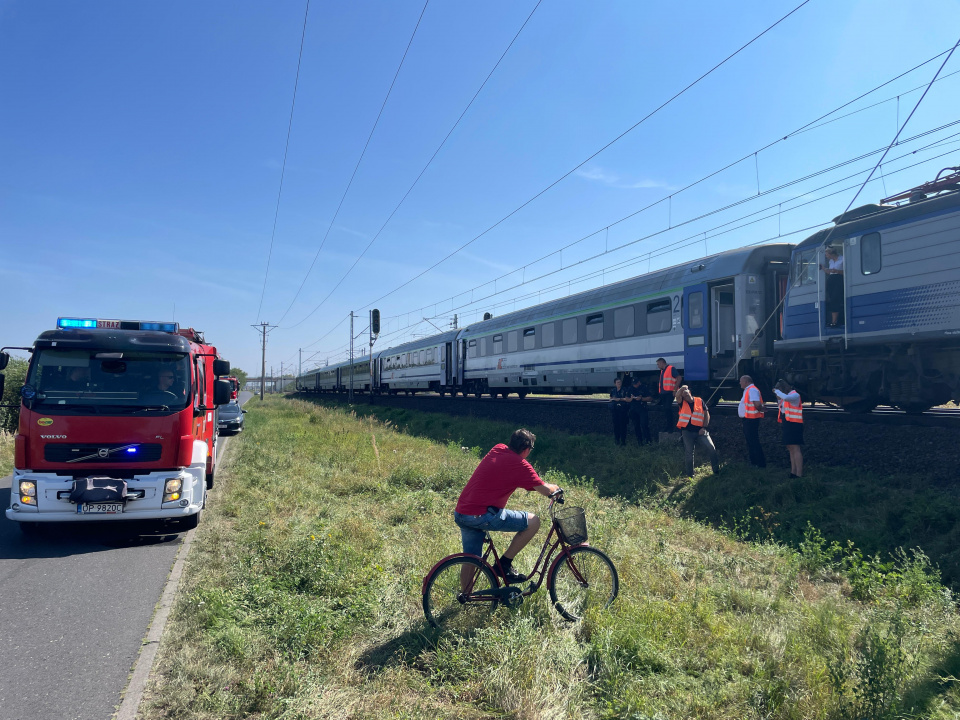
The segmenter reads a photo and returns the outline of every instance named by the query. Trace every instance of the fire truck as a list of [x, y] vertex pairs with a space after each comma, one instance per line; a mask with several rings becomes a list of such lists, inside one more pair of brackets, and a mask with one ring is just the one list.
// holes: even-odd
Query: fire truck
[[[7, 518], [17, 522], [25, 534], [38, 530], [42, 524], [91, 521], [136, 522], [138, 528], [178, 532], [196, 527], [215, 476], [217, 433], [216, 407], [230, 402], [231, 384], [218, 378], [229, 374], [230, 367], [196, 330], [173, 323], [86, 318], [58, 318], [56, 329], [41, 333], [31, 348], [4, 348], [30, 351], [31, 357], [21, 396], [19, 430], [15, 438], [15, 460]], [[0, 370], [6, 362], [0, 355]]]
[[231, 400], [238, 400], [239, 389], [240, 390], [238, 378], [234, 376], [230, 376], [225, 379], [231, 384]]

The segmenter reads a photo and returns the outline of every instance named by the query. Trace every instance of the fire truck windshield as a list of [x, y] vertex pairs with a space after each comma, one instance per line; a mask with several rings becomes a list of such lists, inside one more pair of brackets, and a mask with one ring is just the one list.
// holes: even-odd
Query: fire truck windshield
[[186, 354], [133, 352], [105, 352], [94, 350], [65, 350], [46, 348], [36, 352], [30, 366], [27, 383], [35, 392], [33, 404], [47, 408], [55, 406], [74, 407], [116, 407], [120, 409], [181, 409], [186, 406], [190, 393], [190, 362]]

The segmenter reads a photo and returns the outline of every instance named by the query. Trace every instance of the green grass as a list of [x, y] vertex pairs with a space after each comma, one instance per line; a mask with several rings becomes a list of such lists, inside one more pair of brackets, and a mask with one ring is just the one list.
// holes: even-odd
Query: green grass
[[[420, 605], [421, 579], [436, 560], [459, 549], [459, 535], [451, 519], [453, 503], [484, 450], [505, 435], [497, 424], [472, 421], [476, 440], [463, 441], [447, 418], [419, 419], [455, 436], [442, 443], [397, 430], [396, 423], [279, 397], [251, 405], [244, 434], [231, 441], [214, 496], [199, 528], [180, 593], [161, 647], [157, 676], [149, 690], [145, 718], [778, 718], [955, 718], [960, 712], [960, 628], [956, 608], [922, 555], [903, 554], [887, 568], [830, 543], [809, 528], [799, 551], [770, 542], [749, 543], [695, 521], [597, 491], [591, 474], [562, 471], [549, 458], [584, 455], [583, 466], [590, 464], [590, 444], [552, 431], [539, 432], [534, 462], [547, 479], [567, 487], [569, 500], [586, 508], [592, 543], [610, 553], [620, 571], [621, 593], [613, 608], [573, 625], [560, 620], [541, 591], [517, 610], [499, 609], [489, 626], [468, 637], [439, 635], [425, 626]], [[519, 493], [511, 506], [545, 512], [540, 495]], [[516, 560], [521, 570], [532, 562], [532, 547]], [[674, 459], [664, 450], [664, 473]]]
[[13, 472], [14, 456], [14, 442], [13, 435], [0, 430], [0, 477], [5, 477]]

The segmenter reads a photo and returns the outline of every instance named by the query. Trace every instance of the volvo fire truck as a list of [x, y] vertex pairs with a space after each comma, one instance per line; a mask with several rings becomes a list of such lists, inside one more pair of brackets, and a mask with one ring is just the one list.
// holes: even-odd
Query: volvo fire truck
[[88, 318], [58, 318], [57, 329], [43, 332], [31, 348], [14, 348], [31, 352], [26, 381], [21, 390], [21, 404], [9, 508], [5, 514], [29, 534], [45, 523], [104, 521], [137, 523], [137, 527], [177, 532], [196, 527], [215, 474], [217, 432], [216, 407], [230, 402], [231, 384], [217, 378], [230, 374], [229, 362], [219, 358], [215, 347], [206, 343], [201, 332], [172, 323]]

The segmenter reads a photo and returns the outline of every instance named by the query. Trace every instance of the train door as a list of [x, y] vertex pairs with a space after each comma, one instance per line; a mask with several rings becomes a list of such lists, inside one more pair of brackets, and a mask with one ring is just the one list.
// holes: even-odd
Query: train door
[[709, 379], [709, 318], [708, 289], [706, 283], [684, 288], [682, 320], [684, 329], [684, 380], [704, 381]]
[[454, 365], [452, 361], [452, 342], [447, 342], [442, 346], [441, 365], [441, 376], [443, 379], [443, 384], [446, 386], [453, 384]]
[[716, 379], [726, 377], [737, 361], [737, 340], [735, 298], [735, 287], [734, 278], [710, 286], [710, 324], [711, 328], [710, 363]]

